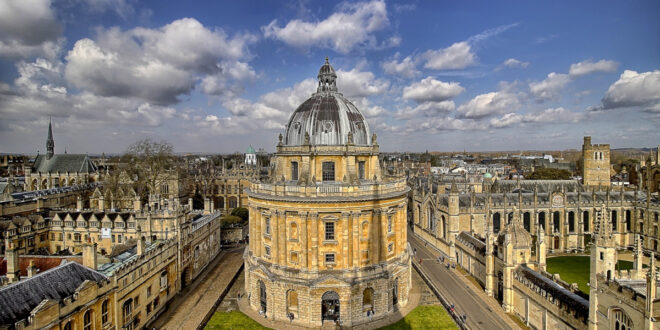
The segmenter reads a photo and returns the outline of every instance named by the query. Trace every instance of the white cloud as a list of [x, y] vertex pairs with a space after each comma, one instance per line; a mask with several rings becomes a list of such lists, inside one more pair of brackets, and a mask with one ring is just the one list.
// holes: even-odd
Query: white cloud
[[77, 41], [66, 57], [67, 61], [65, 77], [78, 88], [103, 96], [136, 97], [151, 103], [160, 104], [169, 104], [176, 103], [180, 95], [188, 94], [195, 86], [198, 79], [202, 78], [204, 91], [214, 94], [219, 93], [218, 89], [222, 87], [229, 89], [228, 81], [254, 80], [255, 74], [248, 64], [239, 59], [248, 58], [247, 45], [255, 40], [253, 36], [243, 34], [230, 38], [220, 29], [210, 30], [194, 19], [184, 18], [173, 22], [157, 29], [137, 28], [123, 32], [117, 28], [100, 30], [96, 41], [87, 38]]
[[618, 67], [618, 63], [614, 61], [608, 60], [602, 60], [595, 62], [591, 60], [586, 60], [581, 62], [572, 64], [569, 70], [569, 75], [572, 77], [576, 77], [585, 75], [597, 72], [611, 72], [616, 71]]
[[442, 101], [438, 102], [425, 102], [420, 104], [413, 108], [409, 107], [397, 110], [394, 115], [396, 119], [408, 119], [422, 115], [428, 117], [433, 117], [442, 114], [446, 114], [452, 112], [455, 108], [455, 103], [452, 101]]
[[580, 113], [572, 112], [561, 107], [557, 108], [551, 108], [527, 114], [508, 113], [499, 118], [494, 118], [490, 120], [490, 126], [496, 128], [502, 128], [524, 123], [558, 123], [577, 122], [585, 118], [585, 113]]
[[[280, 27], [277, 20], [273, 20], [270, 24], [261, 28], [265, 37], [279, 40], [287, 44], [298, 48], [307, 49], [314, 46], [324, 48], [329, 48], [341, 53], [347, 53], [359, 46], [364, 47], [376, 48], [380, 46], [375, 35], [376, 32], [383, 30], [389, 26], [389, 22], [385, 1], [370, 1], [372, 2], [346, 3], [339, 6], [336, 12], [325, 19], [320, 21], [309, 22], [298, 19], [289, 21], [285, 26]], [[388, 40], [384, 43], [397, 45], [401, 39], [396, 37]]]
[[447, 116], [443, 117], [439, 117], [423, 118], [407, 121], [405, 131], [407, 133], [413, 133], [421, 131], [426, 131], [430, 133], [437, 133], [443, 131], [452, 131], [479, 130], [486, 129], [487, 125], [471, 119], [459, 119]]
[[403, 93], [403, 98], [409, 100], [413, 100], [418, 103], [429, 102], [429, 101], [438, 102], [448, 100], [462, 93], [465, 89], [457, 82], [445, 82], [437, 80], [431, 77], [428, 77], [418, 82], [404, 88]]
[[368, 71], [361, 71], [356, 67], [349, 71], [337, 70], [337, 89], [349, 98], [360, 97], [375, 95], [384, 93], [389, 87], [389, 81], [381, 79], [377, 79], [373, 73]]
[[412, 56], [408, 56], [399, 62], [398, 59], [399, 55], [398, 53], [392, 58], [382, 63], [383, 68], [385, 73], [391, 75], [406, 78], [413, 78], [419, 75], [421, 73], [417, 70], [415, 61]]
[[626, 107], [639, 106], [652, 109], [656, 109], [660, 101], [660, 70], [639, 73], [631, 70], [625, 70], [621, 75], [617, 81], [610, 86], [602, 100], [602, 108], [607, 109], [622, 108]]
[[553, 72], [548, 74], [547, 78], [542, 81], [538, 82], [532, 82], [529, 84], [529, 88], [532, 95], [539, 101], [544, 101], [559, 98], [561, 89], [570, 82], [570, 77], [566, 74], [560, 74]]
[[462, 41], [464, 42], [457, 42], [446, 48], [437, 50], [430, 50], [424, 53], [423, 57], [426, 61], [424, 67], [428, 69], [441, 70], [448, 70], [463, 69], [477, 63], [477, 56], [472, 51], [471, 46], [468, 42]]
[[59, 52], [60, 46], [63, 41], [59, 38], [62, 31], [62, 25], [57, 21], [49, 0], [4, 0], [0, 2], [0, 56], [7, 57], [16, 57], [45, 56], [49, 58], [55, 58]]
[[492, 92], [478, 95], [466, 103], [459, 106], [457, 110], [460, 115], [467, 118], [480, 118], [495, 114], [500, 114], [515, 111], [521, 106], [518, 96], [514, 93], [504, 90], [496, 92]]
[[518, 67], [523, 68], [527, 68], [529, 64], [529, 62], [525, 62], [518, 60], [514, 58], [509, 58], [502, 63], [503, 66], [510, 68], [514, 68]]

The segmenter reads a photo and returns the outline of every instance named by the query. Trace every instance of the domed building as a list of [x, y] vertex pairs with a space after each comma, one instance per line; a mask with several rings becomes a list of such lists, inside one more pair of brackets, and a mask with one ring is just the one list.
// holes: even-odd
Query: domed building
[[410, 251], [407, 242], [406, 214], [406, 197], [409, 190], [404, 177], [387, 175], [381, 171], [378, 144], [361, 112], [337, 90], [335, 69], [326, 61], [319, 71], [317, 92], [299, 106], [291, 116], [284, 135], [280, 134], [271, 182], [253, 182], [247, 192], [250, 215], [250, 242], [245, 254], [245, 290], [249, 295], [249, 305], [269, 319], [309, 327], [318, 327], [328, 322], [338, 322], [348, 327], [370, 321], [367, 311], [372, 311], [374, 320], [389, 315], [407, 304], [411, 284]]

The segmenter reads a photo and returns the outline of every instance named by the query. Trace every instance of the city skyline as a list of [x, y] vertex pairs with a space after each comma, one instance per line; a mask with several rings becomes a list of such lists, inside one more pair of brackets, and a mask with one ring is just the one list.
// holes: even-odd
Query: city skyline
[[660, 23], [653, 19], [660, 6], [652, 1], [622, 3], [606, 2], [511, 4], [440, 4], [372, 1], [332, 4], [298, 1], [275, 3], [198, 3], [190, 7], [177, 3], [124, 1], [34, 1], [8, 1], [0, 4], [0, 148], [0, 152], [44, 153], [49, 116], [52, 120], [57, 152], [81, 153], [122, 152], [131, 143], [144, 137], [169, 140], [178, 152], [228, 153], [245, 149], [249, 144], [272, 152], [291, 112], [316, 90], [316, 77], [312, 75], [328, 56], [338, 75], [338, 89], [362, 111], [386, 151], [469, 151], [578, 149], [582, 135], [592, 135], [596, 143], [610, 143], [612, 147], [653, 147], [660, 135], [654, 128], [660, 118]]

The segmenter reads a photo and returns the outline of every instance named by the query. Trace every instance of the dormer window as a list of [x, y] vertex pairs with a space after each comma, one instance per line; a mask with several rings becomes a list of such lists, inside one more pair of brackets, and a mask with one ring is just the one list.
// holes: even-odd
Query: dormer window
[[296, 181], [297, 181], [299, 176], [298, 173], [298, 162], [294, 161], [292, 162], [291, 163], [291, 180]]
[[333, 162], [323, 162], [322, 165], [322, 177], [323, 181], [335, 181], [335, 163]]

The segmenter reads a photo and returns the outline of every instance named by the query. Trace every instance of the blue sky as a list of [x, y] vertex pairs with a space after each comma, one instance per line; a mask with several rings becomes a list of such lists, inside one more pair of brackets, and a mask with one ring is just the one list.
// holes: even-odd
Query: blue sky
[[660, 1], [411, 1], [330, 2], [326, 1], [208, 1], [60, 0], [9, 0], [0, 2], [0, 152], [44, 152], [48, 118], [52, 116], [57, 152], [121, 152], [131, 143], [143, 137], [169, 140], [179, 152], [242, 152], [249, 144], [272, 151], [292, 111], [315, 91], [316, 75], [326, 55], [337, 71], [339, 89], [362, 110], [384, 151], [538, 150], [580, 148], [583, 135], [592, 135], [595, 143], [609, 143], [614, 147], [649, 147], [659, 144], [660, 98]]

